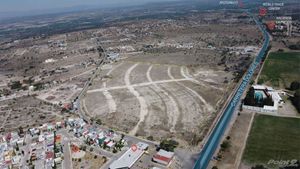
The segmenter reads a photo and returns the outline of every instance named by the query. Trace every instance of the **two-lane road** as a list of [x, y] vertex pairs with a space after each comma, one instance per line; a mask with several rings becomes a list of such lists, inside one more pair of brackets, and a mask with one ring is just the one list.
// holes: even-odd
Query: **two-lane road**
[[224, 111], [219, 120], [210, 134], [202, 150], [198, 159], [195, 164], [194, 169], [206, 169], [216, 150], [227, 127], [230, 122], [232, 115], [237, 106], [238, 102], [240, 101], [241, 97], [247, 86], [256, 68], [260, 63], [269, 45], [269, 41], [270, 39], [268, 34], [264, 27], [257, 19], [258, 18], [253, 17], [254, 20], [259, 27], [263, 34], [264, 38], [264, 42], [262, 47], [259, 53], [253, 62], [243, 78], [241, 83], [238, 88], [235, 92], [232, 98], [227, 106]]

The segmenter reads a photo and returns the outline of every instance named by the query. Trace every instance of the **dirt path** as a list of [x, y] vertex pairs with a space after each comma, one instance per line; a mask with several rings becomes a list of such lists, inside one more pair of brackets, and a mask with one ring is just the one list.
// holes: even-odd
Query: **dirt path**
[[255, 115], [255, 113], [251, 113], [251, 119], [248, 126], [244, 139], [241, 146], [243, 147], [239, 150], [241, 151], [238, 151], [236, 161], [235, 159], [234, 167], [237, 168], [239, 167], [242, 161], [243, 152], [244, 152], [248, 138], [251, 130]]
[[[198, 98], [199, 98], [200, 101], [204, 103], [205, 107], [207, 110], [208, 111], [212, 111], [214, 110], [212, 106], [206, 102], [206, 101], [202, 96], [197, 93], [197, 92], [181, 83], [177, 82], [177, 84], [183, 87], [188, 90], [188, 91], [192, 93]], [[171, 67], [168, 67], [168, 75], [171, 79], [175, 79], [174, 78], [171, 73]], [[190, 78], [189, 76], [184, 73], [183, 67], [181, 67], [181, 72], [182, 76], [187, 77], [185, 78]]]
[[159, 84], [172, 82], [185, 81], [189, 81], [191, 80], [187, 79], [183, 78], [185, 79], [175, 79], [156, 81], [150, 82], [146, 82], [137, 84], [133, 84], [122, 86], [120, 86], [110, 87], [97, 89], [89, 90], [88, 89], [87, 93], [102, 92], [108, 90], [112, 90], [125, 89], [129, 87], [139, 87], [151, 85], [155, 84]]
[[157, 91], [162, 93], [167, 97], [169, 101], [165, 101], [167, 107], [167, 111], [169, 122], [168, 120], [168, 125], [173, 126], [170, 129], [171, 132], [175, 132], [175, 126], [178, 120], [180, 114], [179, 110], [178, 105], [173, 97], [166, 92], [165, 90], [160, 87], [155, 83], [154, 84], [150, 74], [150, 73], [153, 67], [151, 64], [148, 69], [146, 74], [147, 76], [148, 81], [153, 83], [153, 87], [154, 86]]
[[[116, 112], [117, 110], [117, 106], [115, 100], [114, 100], [112, 95], [111, 94], [108, 90], [104, 90], [106, 91], [103, 91], [103, 95], [104, 95], [107, 101], [108, 106], [109, 110], [109, 113]], [[117, 65], [110, 70], [109, 71], [106, 75], [108, 76], [117, 68], [121, 65], [122, 65], [122, 61], [121, 63]], [[105, 80], [103, 83], [103, 88], [106, 88], [107, 84], [107, 83]]]
[[188, 79], [194, 83], [195, 83], [202, 86], [209, 87], [219, 90], [223, 90], [221, 88], [213, 86], [214, 85], [208, 85], [193, 78], [192, 74], [191, 76], [190, 74], [187, 67], [183, 66], [181, 66], [180, 71], [181, 75], [187, 79]]
[[143, 122], [144, 121], [146, 116], [148, 113], [148, 108], [145, 100], [143, 96], [141, 96], [139, 92], [135, 90], [133, 86], [131, 85], [130, 80], [130, 75], [133, 69], [138, 66], [138, 63], [136, 63], [127, 70], [125, 76], [124, 80], [127, 87], [130, 93], [131, 93], [138, 99], [140, 106], [140, 113], [139, 117], [140, 117], [139, 121], [136, 125], [129, 133], [131, 135], [135, 135], [141, 122]]
[[94, 68], [92, 68], [80, 74], [76, 75], [74, 75], [74, 76], [69, 78], [70, 81], [74, 80], [73, 79], [78, 77], [89, 73], [93, 71], [94, 70], [96, 69]]
[[5, 118], [5, 119], [0, 127], [1, 128], [3, 128], [5, 125], [9, 117], [10, 116], [12, 111], [10, 110], [9, 110]]

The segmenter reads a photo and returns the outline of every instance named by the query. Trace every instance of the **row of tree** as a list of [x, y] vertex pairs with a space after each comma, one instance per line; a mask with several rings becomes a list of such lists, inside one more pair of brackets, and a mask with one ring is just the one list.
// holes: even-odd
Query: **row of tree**
[[296, 108], [299, 113], [300, 113], [300, 82], [298, 81], [293, 81], [290, 85], [289, 90], [295, 91], [294, 95], [295, 96], [291, 98], [291, 100], [293, 104]]
[[298, 89], [295, 93], [293, 98], [291, 99], [293, 104], [296, 108], [299, 113], [300, 113], [300, 89]]

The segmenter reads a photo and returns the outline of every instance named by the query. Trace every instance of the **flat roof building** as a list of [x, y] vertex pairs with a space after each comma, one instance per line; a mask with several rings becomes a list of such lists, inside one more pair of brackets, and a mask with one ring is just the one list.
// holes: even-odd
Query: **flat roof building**
[[131, 148], [126, 151], [121, 157], [112, 163], [109, 167], [109, 169], [127, 169], [131, 168], [138, 159], [143, 155], [145, 151], [148, 147], [149, 145], [145, 143], [141, 142], [138, 143], [138, 144], [134, 146], [136, 148]]
[[174, 152], [169, 152], [162, 149], [161, 149], [153, 156], [152, 160], [159, 163], [164, 165], [168, 165], [172, 159], [174, 155]]

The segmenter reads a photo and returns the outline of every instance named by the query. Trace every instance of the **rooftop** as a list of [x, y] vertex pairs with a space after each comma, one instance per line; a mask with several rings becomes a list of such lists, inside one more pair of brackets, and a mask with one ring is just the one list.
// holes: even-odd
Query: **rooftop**
[[140, 142], [136, 145], [137, 149], [133, 149], [131, 148], [126, 151], [121, 157], [112, 163], [109, 167], [111, 169], [125, 168], [129, 168], [143, 155], [144, 151], [148, 146], [148, 144]]

